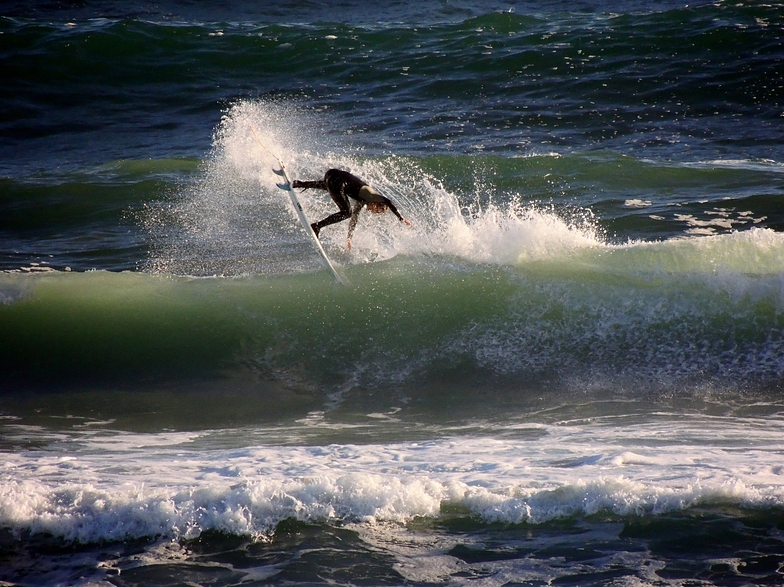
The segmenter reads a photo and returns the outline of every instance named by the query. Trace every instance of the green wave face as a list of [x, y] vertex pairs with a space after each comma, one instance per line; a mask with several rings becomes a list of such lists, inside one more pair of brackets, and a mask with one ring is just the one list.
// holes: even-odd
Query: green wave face
[[671, 391], [694, 380], [746, 384], [758, 389], [779, 385], [782, 371], [782, 240], [776, 232], [758, 230], [730, 235], [688, 240], [624, 245], [595, 244], [547, 258], [523, 259], [511, 264], [478, 263], [453, 256], [401, 257], [388, 261], [343, 268], [349, 287], [337, 286], [324, 271], [285, 276], [221, 278], [194, 278], [132, 273], [89, 272], [85, 273], [3, 274], [1, 316], [3, 369], [13, 386], [39, 388], [86, 383], [135, 385], [153, 378], [163, 381], [191, 377], [254, 377], [322, 395], [350, 386], [406, 392], [470, 374], [464, 382], [495, 381], [503, 388], [535, 389], [549, 381], [579, 380], [586, 384], [601, 374]]

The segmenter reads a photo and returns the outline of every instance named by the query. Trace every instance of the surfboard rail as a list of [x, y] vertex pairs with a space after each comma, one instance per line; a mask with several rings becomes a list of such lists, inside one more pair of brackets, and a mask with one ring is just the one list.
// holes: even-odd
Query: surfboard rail
[[273, 168], [272, 171], [285, 179], [285, 183], [277, 183], [277, 187], [287, 191], [293, 206], [303, 227], [310, 236], [320, 253], [325, 265], [332, 273], [338, 283], [345, 284], [333, 265], [323, 248], [322, 244], [313, 230], [305, 214], [294, 190], [290, 179], [284, 165], [279, 161], [282, 167], [278, 170]]

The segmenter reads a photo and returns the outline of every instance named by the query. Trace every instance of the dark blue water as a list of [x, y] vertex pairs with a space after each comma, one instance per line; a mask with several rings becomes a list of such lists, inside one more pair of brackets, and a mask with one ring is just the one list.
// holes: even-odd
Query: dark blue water
[[278, 3], [270, 7], [227, 6], [224, 11], [178, 3], [153, 10], [144, 6], [54, 8], [10, 5], [3, 20], [3, 70], [7, 72], [3, 92], [3, 174], [129, 159], [204, 155], [222, 109], [237, 100], [275, 97], [329, 112], [330, 132], [346, 134], [379, 153], [490, 152], [517, 155], [540, 151], [598, 149], [666, 159], [707, 160], [725, 158], [778, 160], [781, 110], [781, 12], [775, 5], [718, 3], [684, 6], [673, 3], [607, 5], [603, 3], [505, 6], [490, 2], [460, 8], [447, 2], [433, 7], [402, 3], [382, 8], [372, 5], [314, 3], [303, 7]]

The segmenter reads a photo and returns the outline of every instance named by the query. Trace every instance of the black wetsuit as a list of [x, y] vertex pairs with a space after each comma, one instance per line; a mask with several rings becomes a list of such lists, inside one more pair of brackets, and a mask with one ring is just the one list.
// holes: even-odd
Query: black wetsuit
[[[294, 181], [292, 187], [306, 189], [310, 188], [327, 190], [338, 207], [339, 211], [311, 225], [317, 237], [322, 227], [350, 219], [348, 238], [350, 240], [357, 222], [360, 210], [368, 203], [382, 203], [392, 211], [401, 221], [405, 222], [391, 201], [380, 194], [363, 181], [350, 173], [337, 169], [329, 169], [326, 173], [323, 180], [309, 181]], [[352, 209], [349, 198], [356, 201]]]

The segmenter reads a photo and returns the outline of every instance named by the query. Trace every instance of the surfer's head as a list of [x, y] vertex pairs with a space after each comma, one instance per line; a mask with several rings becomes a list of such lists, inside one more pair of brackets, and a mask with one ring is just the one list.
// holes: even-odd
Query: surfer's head
[[370, 202], [366, 204], [367, 210], [373, 213], [380, 214], [386, 212], [387, 208], [386, 204], [382, 202]]
[[387, 208], [387, 204], [386, 199], [375, 189], [368, 185], [363, 185], [359, 191], [359, 198], [364, 201], [368, 210], [374, 213], [384, 213]]

